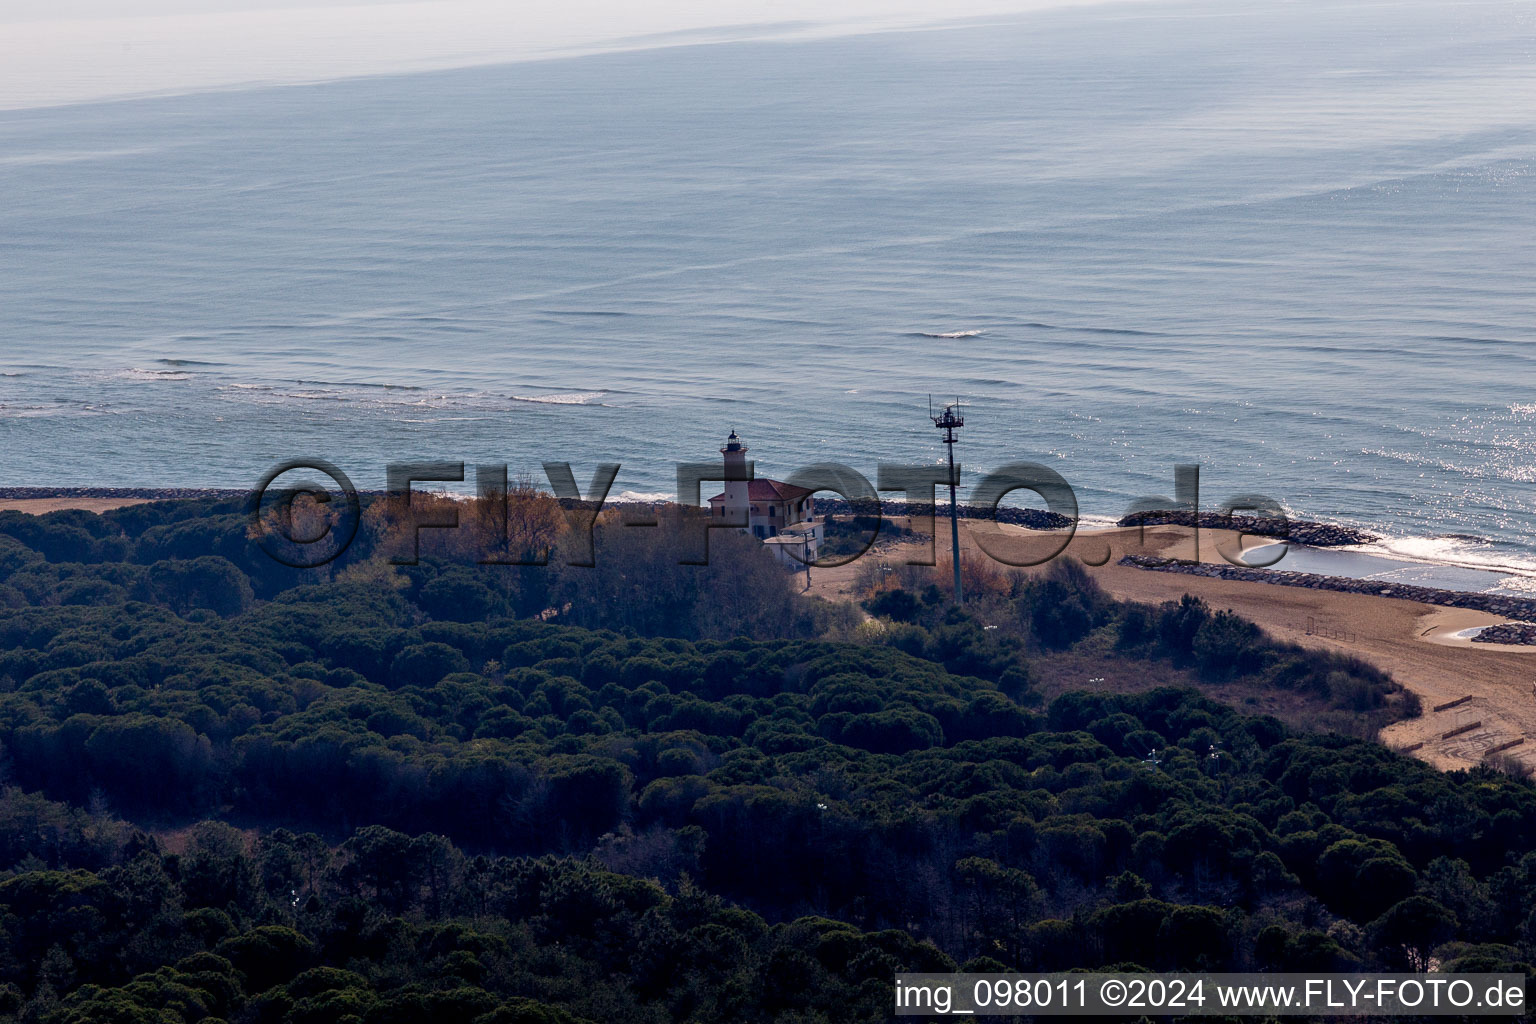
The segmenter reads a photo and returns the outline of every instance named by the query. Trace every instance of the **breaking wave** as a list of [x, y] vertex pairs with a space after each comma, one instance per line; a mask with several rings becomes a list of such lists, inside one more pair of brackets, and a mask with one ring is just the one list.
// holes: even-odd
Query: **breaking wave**
[[514, 401], [541, 404], [564, 405], [585, 405], [602, 404], [601, 399], [608, 393], [605, 391], [555, 393], [539, 395], [515, 395], [510, 396]]

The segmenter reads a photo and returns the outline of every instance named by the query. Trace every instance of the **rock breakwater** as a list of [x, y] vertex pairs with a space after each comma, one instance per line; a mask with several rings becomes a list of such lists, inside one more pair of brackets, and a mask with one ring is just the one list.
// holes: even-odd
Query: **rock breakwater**
[[1529, 623], [1536, 623], [1536, 599], [1438, 589], [1397, 583], [1270, 569], [1257, 569], [1140, 555], [1126, 555], [1118, 564], [1149, 570], [1212, 578], [1386, 597], [1442, 606], [1474, 609]]
[[1470, 638], [1473, 643], [1488, 643], [1529, 646], [1536, 646], [1536, 624], [1525, 622], [1517, 623], [1502, 623], [1484, 628]]
[[[1198, 518], [1199, 529], [1237, 530], [1250, 535], [1282, 538], [1313, 547], [1333, 547], [1369, 543], [1380, 539], [1375, 535], [1346, 526], [1301, 520], [1281, 520], [1277, 518], [1206, 513], [1201, 513]], [[1168, 511], [1150, 511], [1130, 514], [1117, 522], [1120, 527], [1163, 525], [1194, 526], [1197, 518], [1190, 512]]]
[[167, 500], [197, 498], [225, 498], [246, 495], [250, 492], [230, 489], [190, 488], [16, 487], [2, 487], [0, 491], [0, 499], [15, 500], [48, 499], [130, 499]]
[[[957, 505], [957, 513], [962, 518], [991, 520], [1037, 530], [1063, 530], [1072, 526], [1072, 520], [1065, 516], [1047, 511], [1024, 508], [1000, 507], [995, 510], [967, 505]], [[816, 498], [815, 509], [818, 514], [843, 515], [874, 515], [875, 511], [868, 503], [856, 502], [851, 506], [846, 500]], [[935, 515], [935, 506], [921, 503], [881, 500], [880, 513], [887, 518], [928, 516]], [[948, 504], [941, 504], [937, 506], [937, 515], [948, 516]]]

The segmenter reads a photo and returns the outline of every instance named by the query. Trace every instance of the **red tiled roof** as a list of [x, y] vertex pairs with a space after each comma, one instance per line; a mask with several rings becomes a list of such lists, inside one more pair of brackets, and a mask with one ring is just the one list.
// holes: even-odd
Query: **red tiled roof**
[[[767, 478], [755, 478], [748, 482], [748, 501], [772, 502], [777, 501], [794, 501], [815, 493], [810, 489]], [[725, 496], [723, 492], [709, 499], [710, 502], [723, 501]]]

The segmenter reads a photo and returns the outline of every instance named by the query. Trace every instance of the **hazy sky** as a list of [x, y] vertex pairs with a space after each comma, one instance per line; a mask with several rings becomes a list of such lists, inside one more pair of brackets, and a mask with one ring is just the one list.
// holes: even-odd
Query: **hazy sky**
[[634, 0], [434, 0], [430, 2], [295, 2], [291, 0], [139, 0], [126, 4], [109, 0], [15, 0], [0, 7], [0, 109], [15, 109], [133, 95], [182, 92], [258, 83], [294, 83], [360, 75], [461, 66], [704, 40], [815, 35], [921, 25], [946, 20], [1093, 4], [1101, 0], [842, 0], [656, 0], [647, 3]]

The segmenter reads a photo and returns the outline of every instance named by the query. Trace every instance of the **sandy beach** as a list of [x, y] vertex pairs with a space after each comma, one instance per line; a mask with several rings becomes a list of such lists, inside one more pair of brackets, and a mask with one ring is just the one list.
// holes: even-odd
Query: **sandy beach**
[[[1452, 633], [1505, 620], [1488, 613], [1375, 596], [1163, 573], [1115, 564], [1126, 554], [1152, 554], [1185, 559], [1195, 557], [1193, 531], [1180, 527], [1147, 527], [1078, 532], [1064, 553], [1090, 564], [1089, 572], [1114, 597], [1151, 603], [1175, 600], [1187, 592], [1202, 598], [1214, 607], [1233, 610], [1284, 641], [1355, 654], [1386, 670], [1421, 699], [1424, 715], [1384, 729], [1381, 740], [1447, 770], [1478, 765], [1487, 751], [1519, 741], [1502, 752], [1536, 768], [1536, 648], [1472, 643]], [[1006, 543], [1010, 557], [1044, 554], [1060, 543], [1058, 535], [961, 520], [963, 557], [986, 557], [977, 546], [977, 534], [986, 529], [990, 546]], [[850, 598], [857, 569], [857, 564], [812, 571], [812, 591], [828, 598]], [[1201, 561], [1220, 561], [1218, 545], [1236, 545], [1239, 537], [1230, 531], [1200, 530], [1198, 551]], [[866, 556], [899, 562], [919, 545], [899, 545]], [[941, 519], [938, 529], [940, 559], [948, 550], [948, 524]], [[1249, 537], [1246, 547], [1261, 543]]]
[[143, 503], [154, 499], [143, 498], [51, 497], [53, 498], [0, 498], [0, 511], [18, 511], [33, 514], [40, 514], [69, 509], [81, 509], [98, 513], [117, 508]]

